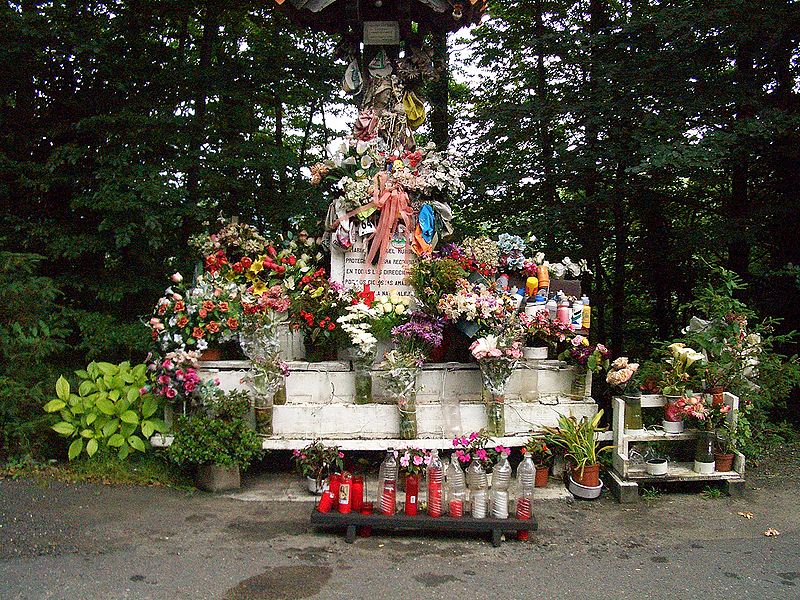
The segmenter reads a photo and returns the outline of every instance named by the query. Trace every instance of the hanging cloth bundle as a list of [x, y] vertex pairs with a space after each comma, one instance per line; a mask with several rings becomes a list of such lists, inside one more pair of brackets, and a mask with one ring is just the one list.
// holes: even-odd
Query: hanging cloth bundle
[[426, 117], [424, 104], [414, 92], [410, 91], [406, 91], [403, 96], [402, 103], [407, 118], [407, 122], [410, 128], [414, 130], [424, 123]]
[[367, 264], [376, 264], [376, 279], [380, 276], [386, 255], [393, 235], [401, 222], [405, 227], [406, 245], [408, 245], [408, 237], [414, 230], [414, 214], [408, 196], [402, 186], [398, 184], [386, 187], [387, 175], [384, 171], [376, 175], [373, 199], [374, 204], [381, 212], [375, 232], [367, 240], [369, 248], [366, 260]]

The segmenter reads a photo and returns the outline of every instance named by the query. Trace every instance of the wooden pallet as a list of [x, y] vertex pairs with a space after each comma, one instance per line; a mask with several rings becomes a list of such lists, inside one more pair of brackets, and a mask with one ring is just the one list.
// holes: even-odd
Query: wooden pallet
[[[646, 473], [644, 465], [632, 463], [630, 459], [630, 447], [631, 443], [654, 442], [675, 442], [696, 440], [702, 432], [691, 428], [679, 434], [672, 434], [659, 430], [646, 430], [629, 432], [625, 431], [625, 403], [623, 398], [613, 398], [613, 434], [614, 452], [610, 486], [621, 503], [629, 503], [639, 501], [639, 485], [657, 483], [681, 483], [720, 482], [729, 495], [740, 495], [744, 488], [745, 458], [741, 453], [736, 452], [733, 468], [731, 472], [716, 472], [709, 474], [698, 474], [693, 469], [693, 463], [670, 462], [668, 474], [661, 476], [653, 476]], [[655, 408], [663, 409], [665, 398], [659, 395], [642, 395], [642, 409]], [[734, 420], [738, 417], [739, 397], [726, 392], [724, 402], [732, 407], [727, 419]]]
[[493, 546], [500, 546], [502, 533], [515, 533], [520, 530], [536, 531], [539, 523], [533, 514], [530, 520], [522, 520], [514, 518], [500, 519], [490, 517], [479, 519], [467, 516], [459, 518], [444, 516], [436, 518], [423, 514], [412, 516], [401, 514], [389, 516], [379, 514], [365, 515], [354, 512], [343, 514], [337, 512], [321, 513], [315, 509], [311, 516], [311, 524], [317, 527], [346, 529], [345, 539], [346, 543], [354, 543], [357, 529], [364, 526], [372, 527], [383, 530], [407, 530], [461, 532], [466, 533], [490, 533]]

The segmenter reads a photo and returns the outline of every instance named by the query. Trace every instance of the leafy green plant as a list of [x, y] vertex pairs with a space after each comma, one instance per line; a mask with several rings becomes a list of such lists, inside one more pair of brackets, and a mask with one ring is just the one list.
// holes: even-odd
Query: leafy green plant
[[91, 362], [86, 369], [74, 372], [80, 381], [75, 394], [66, 378], [61, 376], [56, 383], [56, 397], [43, 406], [46, 413], [58, 413], [62, 419], [52, 426], [53, 431], [71, 440], [67, 454], [70, 460], [77, 458], [84, 450], [90, 458], [102, 448], [115, 449], [119, 459], [124, 460], [132, 450], [145, 452], [149, 444], [147, 440], [155, 431], [164, 432], [168, 429], [162, 420], [154, 417], [160, 407], [157, 399], [151, 394], [142, 395], [141, 390], [147, 379], [146, 365], [140, 364], [133, 367], [127, 361], [116, 365], [104, 362]]
[[701, 496], [705, 499], [711, 499], [715, 500], [723, 497], [724, 493], [719, 487], [715, 487], [710, 485], [706, 485], [701, 492]]
[[596, 433], [606, 430], [598, 426], [604, 412], [600, 410], [593, 418], [583, 417], [580, 421], [571, 415], [559, 415], [558, 427], [545, 427], [546, 436], [552, 445], [565, 450], [565, 456], [571, 459], [575, 467], [582, 470], [586, 467], [599, 464], [599, 455], [614, 448], [614, 444], [600, 447], [596, 439]]
[[262, 453], [260, 438], [241, 418], [226, 420], [216, 419], [200, 412], [190, 416], [179, 418], [176, 424], [174, 441], [167, 451], [170, 459], [178, 465], [202, 465], [237, 466], [245, 470], [251, 460]]
[[661, 499], [662, 496], [660, 491], [654, 487], [643, 487], [642, 490], [642, 499], [646, 501], [655, 501]]
[[441, 297], [447, 294], [456, 293], [458, 279], [467, 278], [467, 273], [455, 260], [447, 258], [433, 260], [423, 259], [416, 262], [409, 272], [407, 282], [414, 290], [416, 298], [427, 310], [438, 314], [438, 304]]

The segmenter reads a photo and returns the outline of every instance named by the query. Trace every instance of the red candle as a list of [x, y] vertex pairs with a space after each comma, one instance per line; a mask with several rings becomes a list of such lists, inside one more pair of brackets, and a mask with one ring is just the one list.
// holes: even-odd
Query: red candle
[[386, 486], [383, 491], [380, 503], [380, 513], [383, 515], [394, 516], [396, 509], [396, 491], [393, 486]]
[[346, 514], [351, 512], [351, 495], [352, 477], [349, 472], [344, 472], [341, 477], [341, 481], [339, 486], [338, 503], [338, 511], [341, 513]]
[[[371, 515], [373, 512], [373, 502], [363, 502], [361, 509], [361, 514], [367, 516]], [[361, 537], [370, 537], [372, 532], [371, 526], [361, 526], [358, 530], [358, 535]]]
[[[527, 498], [518, 498], [516, 510], [516, 518], [522, 520], [529, 520], [531, 517], [531, 501]], [[517, 530], [517, 539], [520, 541], [527, 541], [529, 538], [529, 530]]]
[[408, 516], [413, 516], [417, 515], [418, 498], [419, 488], [419, 477], [415, 475], [408, 475], [406, 478], [406, 491], [405, 514]]
[[449, 503], [449, 512], [450, 516], [455, 518], [459, 518], [463, 516], [463, 501], [459, 500], [451, 500]]
[[363, 477], [357, 475], [353, 480], [351, 491], [351, 506], [353, 511], [360, 512], [362, 508], [363, 504], [364, 486]]
[[324, 513], [328, 513], [333, 506], [334, 501], [336, 497], [334, 495], [332, 491], [328, 488], [323, 494], [320, 500], [318, 507], [319, 512]]
[[334, 494], [334, 498], [338, 501], [339, 493], [339, 489], [341, 482], [341, 475], [337, 473], [330, 476], [329, 481], [329, 488], [332, 492]]

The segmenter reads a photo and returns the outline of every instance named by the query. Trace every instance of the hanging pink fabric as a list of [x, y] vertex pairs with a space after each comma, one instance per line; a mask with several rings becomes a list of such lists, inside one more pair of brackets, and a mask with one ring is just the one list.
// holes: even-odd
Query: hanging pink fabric
[[380, 210], [380, 216], [375, 232], [367, 239], [368, 249], [366, 264], [372, 264], [375, 260], [376, 268], [375, 280], [380, 276], [384, 262], [392, 237], [400, 222], [405, 226], [406, 247], [408, 243], [408, 237], [414, 233], [414, 215], [408, 196], [402, 186], [395, 183], [387, 186], [387, 172], [380, 172], [376, 177], [374, 188], [372, 204]]

